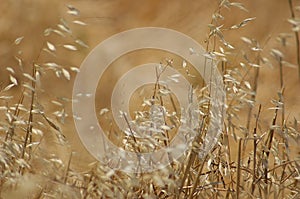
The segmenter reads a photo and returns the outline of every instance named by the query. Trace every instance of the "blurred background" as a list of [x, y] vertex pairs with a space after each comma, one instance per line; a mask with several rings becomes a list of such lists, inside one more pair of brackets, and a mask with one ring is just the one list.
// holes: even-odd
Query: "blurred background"
[[[68, 69], [72, 67], [78, 67], [91, 50], [102, 41], [112, 35], [131, 28], [153, 26], [169, 28], [179, 31], [193, 38], [204, 46], [209, 33], [208, 23], [211, 24], [212, 14], [218, 9], [218, 1], [204, 0], [130, 0], [98, 0], [70, 1], [54, 0], [50, 1], [40, 0], [0, 0], [0, 82], [1, 88], [5, 87], [10, 80], [6, 67], [14, 68], [17, 79], [22, 77], [22, 72], [30, 73], [32, 63], [56, 62]], [[258, 85], [257, 104], [262, 104], [262, 112], [261, 125], [269, 125], [273, 112], [267, 109], [273, 105], [269, 102], [273, 99], [278, 99], [277, 93], [280, 89], [279, 67], [270, 56], [270, 50], [274, 48], [279, 49], [284, 55], [284, 60], [296, 65], [296, 52], [294, 35], [291, 31], [292, 27], [287, 20], [290, 16], [288, 0], [253, 0], [251, 1], [240, 1], [248, 11], [243, 11], [237, 8], [230, 8], [222, 10], [224, 28], [238, 24], [247, 18], [256, 18], [244, 27], [234, 31], [225, 31], [224, 35], [227, 40], [238, 49], [237, 59], [244, 52], [250, 51], [248, 46], [240, 38], [245, 37], [256, 39], [264, 49], [264, 55], [271, 60], [274, 66], [264, 65], [260, 71]], [[52, 100], [71, 99], [73, 82], [76, 72], [70, 72], [70, 81], [63, 78], [59, 79], [55, 76], [55, 72], [42, 73], [39, 97], [41, 105], [49, 112], [57, 110], [57, 106], [51, 102]], [[71, 151], [75, 151], [74, 160], [79, 168], [94, 160], [85, 150], [76, 133], [72, 119], [71, 103], [65, 100], [64, 109], [69, 115], [61, 126], [70, 144], [69, 148], [59, 148], [49, 138], [44, 146], [58, 152], [65, 156]], [[291, 123], [294, 118], [300, 121], [300, 81], [298, 75], [298, 69], [293, 67], [283, 67], [283, 78], [285, 89], [286, 116]], [[72, 30], [72, 36], [65, 37], [53, 34], [49, 36], [44, 35], [46, 28], [57, 28], [57, 24], [62, 24], [62, 18], [67, 22]], [[72, 43], [72, 38], [79, 38], [87, 44], [89, 48], [80, 47], [78, 51], [72, 53], [61, 46]], [[48, 41], [56, 45], [56, 56], [50, 56], [42, 50]], [[125, 60], [128, 66], [138, 63], [147, 58], [136, 54], [135, 58], [129, 57]], [[107, 78], [108, 84], [106, 90], [111, 90], [110, 80], [115, 78], [113, 74], [119, 76], [122, 71], [117, 68]], [[14, 97], [11, 103], [16, 103], [20, 96], [21, 88], [15, 88], [10, 91]], [[286, 47], [282, 46], [277, 38], [282, 33], [288, 33]], [[67, 14], [69, 4], [81, 11], [77, 16]], [[88, 25], [84, 26], [68, 22], [74, 20], [80, 20]], [[299, 1], [295, 1], [295, 13], [300, 17], [299, 6]], [[99, 103], [105, 103], [108, 98], [104, 96], [98, 96]], [[15, 45], [15, 39], [23, 37], [21, 44]], [[231, 60], [235, 67], [240, 63], [236, 60]], [[242, 119], [247, 113], [241, 112], [241, 122], [246, 122]], [[119, 61], [118, 65], [127, 65]], [[24, 64], [19, 64], [20, 58]], [[161, 59], [156, 56], [158, 63]], [[52, 119], [56, 117], [49, 114]]]

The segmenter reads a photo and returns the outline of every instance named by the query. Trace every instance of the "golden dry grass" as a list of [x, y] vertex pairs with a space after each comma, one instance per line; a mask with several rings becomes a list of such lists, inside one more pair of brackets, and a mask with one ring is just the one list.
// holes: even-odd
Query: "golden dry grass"
[[[13, 108], [22, 103], [29, 111], [31, 104], [31, 91], [27, 89], [28, 95], [21, 102], [22, 86], [18, 85], [6, 92], [2, 92], [1, 96], [13, 96], [12, 100], [1, 100], [1, 149], [0, 153], [1, 161], [0, 197], [5, 198], [151, 198], [205, 198], [209, 197], [220, 198], [276, 198], [300, 198], [299, 182], [300, 126], [300, 84], [297, 68], [284, 66], [282, 77], [279, 72], [280, 64], [270, 55], [271, 49], [279, 49], [284, 55], [283, 60], [297, 65], [296, 45], [293, 33], [287, 39], [288, 45], [284, 46], [276, 40], [281, 33], [291, 33], [292, 26], [286, 20], [291, 17], [288, 1], [279, 0], [253, 1], [242, 2], [249, 12], [242, 11], [236, 7], [224, 8], [219, 12], [224, 16], [224, 20], [218, 20], [215, 25], [224, 25], [223, 36], [237, 49], [227, 55], [226, 69], [223, 73], [228, 75], [230, 70], [239, 70], [241, 76], [230, 73], [236, 79], [238, 88], [247, 90], [244, 82], [249, 80], [252, 89], [257, 85], [257, 92], [250, 117], [248, 119], [249, 104], [239, 98], [241, 93], [228, 91], [228, 113], [234, 113], [238, 116], [232, 120], [226, 119], [219, 146], [204, 160], [198, 159], [193, 150], [181, 159], [182, 164], [176, 163], [161, 171], [138, 176], [116, 172], [108, 176], [109, 169], [97, 164], [90, 164], [96, 160], [86, 151], [77, 134], [72, 119], [71, 102], [62, 98], [71, 99], [73, 82], [76, 73], [70, 71], [71, 81], [56, 77], [53, 71], [47, 70], [42, 74], [40, 87], [35, 93], [35, 108], [43, 107], [47, 120], [42, 115], [36, 114], [33, 118], [34, 128], [40, 128], [43, 132], [43, 136], [34, 134], [30, 141], [38, 145], [24, 150], [23, 146], [26, 133], [30, 127], [30, 113], [21, 111], [16, 120], [26, 121], [12, 126], [5, 111], [16, 116]], [[219, 1], [195, 0], [180, 1], [176, 0], [166, 1], [155, 0], [133, 1], [118, 0], [114, 1], [105, 0], [95, 1], [33, 1], [25, 0], [18, 2], [2, 0], [0, 10], [1, 15], [0, 22], [0, 87], [2, 91], [10, 82], [8, 67], [13, 68], [16, 72], [13, 76], [20, 82], [25, 79], [22, 73], [32, 73], [32, 62], [43, 63], [56, 61], [68, 70], [73, 66], [79, 66], [90, 50], [100, 42], [114, 34], [131, 28], [153, 26], [171, 28], [189, 35], [211, 51], [218, 50], [223, 44], [218, 39], [208, 38], [209, 29], [206, 25], [214, 23], [211, 19], [218, 7]], [[101, 86], [106, 85], [107, 93], [98, 94], [96, 100], [97, 112], [108, 103], [113, 80], [118, 78], [123, 72], [117, 68], [122, 67], [125, 71], [132, 66], [152, 60], [160, 61], [173, 55], [151, 52], [150, 56], [142, 52], [118, 59]], [[66, 13], [69, 2], [81, 11], [79, 19], [89, 24], [83, 27], [71, 24], [72, 37], [63, 38], [56, 35], [44, 36], [44, 30], [50, 27], [54, 29], [62, 17], [69, 22], [75, 18]], [[62, 48], [57, 48], [57, 57], [52, 57], [41, 51], [47, 41], [57, 45], [74, 42], [72, 36], [81, 39], [89, 45], [89, 49], [82, 47], [75, 53]], [[255, 83], [255, 72], [259, 69], [250, 67], [244, 58], [245, 53], [255, 64], [258, 56], [267, 57], [272, 65], [259, 63], [263, 66], [259, 70], [258, 81]], [[250, 51], [249, 44], [242, 41], [240, 37], [255, 38], [264, 50], [260, 53]], [[257, 17], [244, 27], [234, 30], [225, 30], [249, 17]], [[63, 123], [51, 113], [58, 110], [65, 110], [69, 115]], [[67, 141], [60, 144], [58, 132], [56, 128], [60, 128]], [[15, 136], [10, 141], [6, 137], [11, 127], [15, 128]], [[281, 76], [284, 84], [283, 98], [279, 99], [278, 92], [282, 91], [280, 81]], [[277, 105], [271, 103], [272, 98], [281, 102], [277, 104], [278, 111], [268, 109]], [[300, 17], [299, 3], [294, 0], [296, 16]], [[20, 44], [14, 45], [15, 38], [25, 36]], [[23, 66], [19, 66], [15, 56], [22, 58]], [[51, 103], [51, 100], [60, 101], [64, 106]], [[259, 138], [255, 145], [253, 141], [255, 132]], [[236, 85], [228, 83], [226, 88], [231, 89]], [[247, 64], [245, 68], [240, 68], [240, 62]], [[241, 138], [239, 150], [237, 137]], [[284, 101], [284, 107], [278, 107]], [[251, 95], [247, 95], [247, 99], [251, 99]], [[239, 111], [233, 110], [241, 106]]]

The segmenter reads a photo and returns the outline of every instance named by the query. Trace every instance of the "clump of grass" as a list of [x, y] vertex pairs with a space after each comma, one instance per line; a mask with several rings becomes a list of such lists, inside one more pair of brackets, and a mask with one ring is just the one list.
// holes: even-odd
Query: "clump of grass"
[[[293, 145], [300, 142], [299, 121], [290, 119], [285, 113], [285, 83], [283, 78], [285, 61], [284, 56], [278, 49], [273, 49], [269, 52], [265, 50], [267, 41], [261, 43], [253, 39], [242, 37], [242, 41], [247, 45], [249, 51], [243, 51], [226, 40], [226, 32], [241, 29], [256, 18], [252, 17], [244, 19], [238, 24], [227, 27], [223, 26], [224, 15], [227, 8], [246, 10], [242, 3], [234, 3], [226, 1], [220, 1], [209, 26], [206, 50], [209, 58], [219, 62], [219, 67], [222, 72], [227, 98], [227, 109], [222, 133], [216, 146], [204, 157], [200, 158], [201, 145], [210, 120], [209, 107], [209, 93], [206, 87], [193, 93], [203, 102], [195, 107], [202, 113], [199, 128], [193, 129], [197, 134], [191, 143], [191, 148], [178, 160], [173, 160], [168, 167], [149, 173], [127, 173], [113, 170], [98, 162], [90, 164], [87, 171], [80, 172], [74, 169], [76, 164], [73, 160], [74, 153], [68, 150], [69, 145], [63, 132], [64, 123], [68, 116], [65, 106], [71, 101], [66, 98], [56, 98], [51, 101], [59, 108], [53, 115], [43, 106], [44, 102], [41, 96], [42, 91], [40, 84], [43, 76], [52, 71], [59, 78], [71, 80], [72, 72], [80, 70], [75, 67], [67, 67], [68, 62], [60, 57], [59, 53], [69, 51], [76, 53], [89, 46], [76, 36], [69, 22], [82, 26], [86, 24], [79, 20], [80, 11], [73, 6], [67, 6], [71, 19], [61, 19], [56, 26], [46, 29], [44, 33], [45, 40], [36, 59], [28, 63], [20, 57], [16, 57], [19, 66], [31, 68], [30, 73], [22, 71], [22, 77], [17, 77], [17, 71], [11, 67], [7, 68], [10, 83], [6, 86], [1, 86], [0, 95], [2, 116], [0, 126], [1, 133], [0, 148], [0, 197], [6, 198], [154, 198], [300, 198], [300, 172], [299, 153]], [[151, 111], [146, 108], [137, 115], [134, 128], [128, 120], [128, 132], [120, 132], [125, 149], [138, 152], [153, 150], [168, 145], [172, 128], [177, 128], [180, 122], [178, 115], [169, 114], [166, 103], [170, 103], [173, 110], [178, 110], [171, 95], [166, 87], [156, 83], [151, 96], [147, 101], [150, 107], [154, 105], [165, 111], [161, 112], [156, 110], [152, 113], [157, 116], [150, 122]], [[273, 65], [279, 67], [279, 75], [278, 93], [274, 94], [273, 107], [263, 107], [256, 99], [259, 86], [260, 69], [271, 63], [267, 57], [270, 52], [274, 59]], [[133, 130], [138, 127], [152, 128], [156, 124], [160, 131], [154, 139], [149, 139], [145, 148], [141, 141], [135, 138]], [[63, 155], [50, 149], [49, 139], [64, 151], [69, 153]], [[272, 110], [272, 117], [265, 126], [262, 120], [268, 109]], [[51, 40], [53, 34], [62, 38], [62, 43], [57, 44]], [[25, 37], [15, 39], [15, 44], [19, 45]], [[293, 21], [295, 16], [291, 2], [289, 0]], [[172, 62], [168, 60], [163, 67], [171, 67]], [[18, 93], [11, 92], [14, 87], [20, 88]], [[299, 51], [299, 42], [295, 44]], [[46, 58], [51, 61], [41, 61]], [[157, 82], [160, 76], [158, 72]], [[295, 36], [299, 38], [296, 31]]]

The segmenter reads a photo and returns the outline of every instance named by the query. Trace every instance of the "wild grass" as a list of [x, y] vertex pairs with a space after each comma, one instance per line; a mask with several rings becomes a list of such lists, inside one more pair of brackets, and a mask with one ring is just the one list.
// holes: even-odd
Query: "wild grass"
[[[16, 66], [6, 68], [9, 83], [0, 83], [0, 109], [1, 113], [0, 128], [0, 198], [128, 198], [276, 198], [300, 198], [300, 152], [298, 147], [300, 140], [300, 122], [286, 112], [286, 104], [284, 74], [286, 65], [296, 68], [286, 60], [280, 48], [267, 50], [268, 41], [275, 38], [269, 38], [261, 43], [253, 38], [241, 37], [242, 42], [248, 47], [248, 51], [243, 51], [226, 39], [226, 34], [231, 31], [238, 31], [256, 21], [255, 17], [246, 18], [239, 23], [228, 27], [224, 25], [226, 9], [247, 10], [242, 4], [224, 0], [218, 2], [218, 6], [212, 17], [206, 42], [207, 55], [219, 63], [219, 68], [222, 73], [227, 97], [226, 112], [222, 133], [215, 147], [204, 157], [200, 158], [199, 153], [210, 119], [209, 108], [209, 93], [200, 80], [197, 84], [204, 87], [194, 92], [203, 102], [197, 106], [203, 114], [200, 118], [200, 127], [196, 129], [197, 135], [191, 144], [190, 148], [179, 160], [175, 160], [166, 167], [150, 173], [126, 173], [114, 170], [99, 162], [90, 163], [87, 171], [79, 171], [75, 169], [77, 163], [73, 161], [73, 152], [69, 150], [69, 143], [64, 134], [64, 122], [69, 119], [65, 107], [72, 99], [57, 98], [50, 101], [59, 108], [53, 112], [49, 112], [41, 96], [45, 93], [41, 86], [44, 74], [53, 73], [58, 77], [70, 81], [79, 69], [73, 66], [67, 67], [68, 63], [61, 54], [76, 55], [89, 46], [78, 37], [72, 27], [88, 28], [87, 24], [80, 17], [80, 11], [72, 5], [67, 6], [68, 19], [62, 18], [58, 24], [44, 31], [44, 41], [37, 57], [33, 60], [23, 60], [20, 54], [16, 55]], [[153, 150], [167, 145], [170, 138], [171, 128], [176, 129], [180, 124], [179, 115], [167, 115], [163, 119], [158, 115], [156, 120], [159, 124], [161, 134], [157, 133], [155, 139], [149, 139], [146, 147], [134, 136], [130, 124], [125, 116], [130, 132], [119, 132], [124, 148], [133, 151]], [[174, 97], [170, 94], [162, 92], [165, 88], [156, 83], [146, 104], [150, 104], [140, 111], [139, 125], [149, 124], [151, 106], [167, 107], [164, 113], [168, 113], [177, 109]], [[273, 94], [272, 107], [263, 106], [257, 99], [260, 86], [260, 70], [269, 65], [279, 69], [278, 77], [271, 77], [278, 86], [278, 92]], [[299, 20], [296, 15], [299, 8], [293, 4], [293, 0], [288, 0], [291, 16], [292, 29], [296, 42], [291, 44], [296, 48], [295, 54], [300, 72], [299, 54]], [[20, 37], [15, 40], [14, 48], [18, 48], [24, 38]], [[279, 38], [281, 48], [286, 46], [282, 34]], [[172, 62], [168, 59], [163, 67], [172, 67]], [[53, 35], [60, 38], [58, 43], [51, 41]]]

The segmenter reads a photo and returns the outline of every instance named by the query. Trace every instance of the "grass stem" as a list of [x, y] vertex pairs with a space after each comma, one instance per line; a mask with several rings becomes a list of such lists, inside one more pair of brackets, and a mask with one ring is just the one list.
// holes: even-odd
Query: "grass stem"
[[[297, 59], [298, 71], [299, 81], [300, 79], [300, 48], [299, 33], [298, 31], [294, 31], [296, 44], [296, 55]], [[289, 4], [289, 7], [292, 19], [295, 19], [295, 14], [292, 0], [288, 0]], [[292, 25], [295, 27], [296, 27], [296, 25]]]

